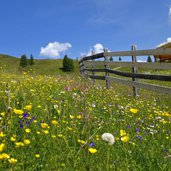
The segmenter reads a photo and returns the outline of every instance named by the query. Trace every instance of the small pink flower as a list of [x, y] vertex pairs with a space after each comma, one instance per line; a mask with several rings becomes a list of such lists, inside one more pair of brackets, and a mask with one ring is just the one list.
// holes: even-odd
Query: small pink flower
[[65, 90], [67, 91], [71, 91], [70, 90], [69, 86], [66, 86]]

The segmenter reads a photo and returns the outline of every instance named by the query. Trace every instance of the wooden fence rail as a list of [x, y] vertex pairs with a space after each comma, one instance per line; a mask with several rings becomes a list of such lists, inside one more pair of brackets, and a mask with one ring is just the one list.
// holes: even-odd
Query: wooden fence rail
[[[133, 87], [133, 93], [136, 97], [138, 95], [137, 88], [141, 88], [153, 91], [161, 92], [162, 93], [171, 94], [171, 87], [161, 86], [142, 82], [138, 82], [139, 79], [144, 79], [162, 81], [171, 82], [171, 75], [147, 74], [138, 73], [138, 69], [140, 68], [145, 69], [162, 70], [171, 70], [171, 63], [151, 62], [137, 62], [136, 57], [136, 56], [167, 55], [171, 55], [171, 49], [160, 49], [140, 50], [136, 50], [136, 46], [132, 46], [132, 50], [130, 51], [114, 52], [109, 52], [105, 49], [103, 53], [93, 54], [91, 56], [87, 56], [83, 58], [79, 61], [79, 66], [81, 74], [86, 76], [94, 80], [97, 79], [106, 81], [106, 86], [109, 90], [110, 86], [110, 82], [113, 81], [119, 83], [128, 85]], [[131, 56], [132, 58], [132, 62], [122, 62], [108, 61], [109, 57], [113, 57], [115, 56], [120, 57]], [[129, 67], [131, 68], [131, 72], [125, 72], [119, 71], [116, 69], [110, 69], [113, 67]], [[96, 75], [96, 73], [105, 73], [102, 75]], [[119, 78], [117, 77], [113, 77], [113, 75], [121, 76]], [[133, 78], [130, 80], [124, 79], [127, 77], [128, 78]], [[96, 61], [96, 59], [100, 59], [100, 61]]]

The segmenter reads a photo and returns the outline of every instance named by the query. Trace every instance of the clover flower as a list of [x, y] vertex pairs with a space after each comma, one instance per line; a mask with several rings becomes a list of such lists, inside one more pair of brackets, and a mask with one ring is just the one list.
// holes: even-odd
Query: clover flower
[[115, 140], [114, 136], [110, 133], [106, 133], [102, 134], [102, 140], [106, 141], [106, 143], [107, 141], [109, 145], [113, 145], [115, 141]]

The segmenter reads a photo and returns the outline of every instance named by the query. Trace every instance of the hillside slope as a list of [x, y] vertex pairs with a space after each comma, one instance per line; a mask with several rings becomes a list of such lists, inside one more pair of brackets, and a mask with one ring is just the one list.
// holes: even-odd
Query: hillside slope
[[[47, 75], [51, 75], [66, 74], [61, 69], [63, 64], [63, 60], [61, 59], [51, 59], [37, 60], [39, 59], [34, 60], [35, 64], [34, 66], [29, 66], [29, 64], [26, 68], [22, 68], [18, 65], [20, 65], [20, 58], [15, 57], [7, 55], [0, 54], [0, 70], [1, 72], [16, 73], [20, 73], [23, 71], [29, 71], [29, 70], [35, 73], [36, 74]], [[76, 61], [74, 61], [75, 68], [75, 72], [73, 73], [78, 73], [78, 62]], [[69, 74], [71, 73], [66, 73]], [[71, 74], [73, 74], [72, 72]]]

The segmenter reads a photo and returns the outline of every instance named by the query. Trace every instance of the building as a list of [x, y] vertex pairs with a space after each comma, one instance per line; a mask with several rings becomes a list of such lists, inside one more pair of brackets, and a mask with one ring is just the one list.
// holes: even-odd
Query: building
[[[157, 62], [158, 58], [160, 62], [169, 61], [171, 61], [171, 54], [169, 55], [157, 55], [153, 57], [156, 59]], [[166, 42], [168, 43], [165, 43], [161, 45], [160, 45], [156, 48], [158, 49], [162, 48], [160, 49], [166, 49], [171, 48], [171, 42]]]

